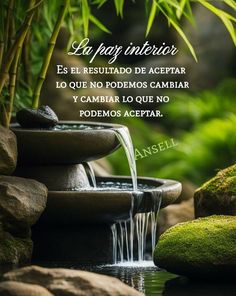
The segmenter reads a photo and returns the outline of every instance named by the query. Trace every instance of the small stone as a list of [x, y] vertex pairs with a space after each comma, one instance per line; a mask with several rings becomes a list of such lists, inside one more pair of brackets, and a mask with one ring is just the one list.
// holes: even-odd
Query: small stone
[[188, 222], [181, 223], [171, 228], [161, 235], [154, 253], [154, 261], [157, 266], [173, 273], [183, 275], [192, 278], [199, 278], [207, 280], [212, 279], [230, 280], [235, 278], [236, 268], [236, 216], [210, 216], [212, 217], [201, 218]]
[[139, 296], [144, 295], [123, 283], [119, 280], [115, 278], [85, 271], [58, 268], [52, 269], [44, 268], [37, 266], [29, 266], [9, 272], [3, 275], [5, 280], [17, 281], [26, 283], [39, 285], [44, 287], [51, 292], [54, 296], [64, 296], [68, 295], [73, 296], [89, 295], [104, 296]]
[[38, 219], [44, 210], [46, 206], [47, 198], [47, 190], [46, 186], [34, 180], [17, 177], [7, 176], [0, 176], [0, 221], [4, 227], [17, 228], [28, 228], [32, 226]]
[[18, 123], [24, 128], [47, 128], [54, 127], [58, 122], [58, 118], [54, 111], [48, 106], [42, 106], [38, 109], [34, 109], [26, 108], [21, 110], [17, 112], [16, 117]]
[[0, 175], [10, 175], [15, 170], [17, 161], [17, 143], [15, 134], [10, 130], [0, 125]]
[[215, 214], [220, 215], [236, 215], [236, 164], [218, 172], [216, 176], [204, 184], [196, 191], [194, 196], [195, 210], [195, 217], [203, 217], [213, 215]]
[[27, 284], [18, 282], [10, 281], [0, 282], [0, 296], [54, 296], [49, 291], [44, 288], [37, 285]]

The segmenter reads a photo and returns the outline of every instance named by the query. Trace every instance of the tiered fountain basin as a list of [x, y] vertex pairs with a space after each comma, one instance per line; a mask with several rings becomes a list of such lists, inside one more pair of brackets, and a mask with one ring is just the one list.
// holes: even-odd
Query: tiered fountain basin
[[[97, 183], [98, 189], [75, 191], [49, 191], [47, 208], [41, 218], [41, 223], [54, 223], [58, 224], [75, 223], [106, 223], [111, 224], [130, 219], [130, 211], [132, 198], [134, 202], [133, 216], [137, 213], [150, 212], [154, 207], [154, 203], [161, 196], [162, 200], [161, 205], [161, 209], [174, 202], [181, 192], [181, 188], [180, 184], [174, 181], [148, 178], [138, 178], [138, 184], [141, 190], [133, 193], [132, 188], [132, 183], [131, 178], [125, 177], [97, 177]], [[104, 184], [117, 183], [129, 184], [130, 190], [108, 190], [104, 188], [101, 188], [101, 182], [103, 187]], [[143, 189], [144, 186], [149, 187], [152, 189]]]
[[177, 181], [142, 177], [138, 177], [138, 190], [133, 191], [131, 178], [122, 176], [96, 177], [97, 188], [93, 188], [90, 178], [86, 172], [87, 162], [98, 159], [111, 153], [119, 148], [120, 144], [113, 129], [125, 128], [121, 125], [85, 122], [61, 122], [55, 129], [23, 129], [16, 124], [12, 126], [12, 131], [17, 135], [19, 160], [15, 175], [27, 178], [35, 179], [45, 184], [49, 189], [46, 209], [33, 230], [34, 250], [34, 256], [36, 260], [61, 260], [65, 261], [76, 260], [85, 263], [112, 263], [112, 239], [110, 226], [115, 223], [130, 219], [130, 210], [133, 203], [133, 214], [152, 211], [161, 197], [161, 207], [165, 207], [175, 201], [181, 192], [181, 184]]
[[98, 159], [108, 155], [117, 149], [121, 146], [112, 129], [117, 128], [121, 128], [124, 126], [103, 123], [85, 122], [75, 121], [77, 122], [65, 121], [61, 121], [56, 127], [55, 129], [30, 129], [22, 128], [17, 124], [13, 124], [11, 127], [12, 131], [16, 134], [18, 146], [18, 163], [29, 164], [76, 164]]
[[[97, 177], [97, 184], [98, 188], [95, 189], [91, 187], [86, 189], [68, 190], [49, 190], [46, 210], [41, 217], [39, 223], [60, 225], [84, 223], [107, 223], [112, 224], [121, 221], [126, 220], [130, 218], [130, 211], [132, 198], [134, 202], [134, 207], [133, 214], [146, 212], [150, 212], [154, 207], [155, 200], [161, 197], [161, 209], [174, 202], [181, 192], [181, 184], [175, 181], [142, 177], [138, 178], [139, 191], [136, 192], [132, 191], [132, 182], [130, 177], [121, 177], [113, 176], [111, 177]], [[129, 188], [120, 190], [110, 189], [105, 189], [112, 184], [118, 184], [123, 184]], [[32, 178], [32, 175], [25, 173], [18, 169], [15, 174], [22, 177]], [[48, 182], [34, 175], [33, 178], [42, 182], [50, 188], [51, 178]]]

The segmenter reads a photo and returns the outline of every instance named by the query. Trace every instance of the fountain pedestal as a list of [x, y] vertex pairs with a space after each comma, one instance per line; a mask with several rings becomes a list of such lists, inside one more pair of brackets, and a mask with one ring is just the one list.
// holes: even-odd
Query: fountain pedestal
[[46, 226], [39, 225], [33, 226], [32, 237], [34, 243], [33, 260], [35, 262], [39, 261], [58, 262], [60, 261], [77, 263], [85, 265], [93, 265], [111, 263], [113, 262], [113, 255], [112, 236], [111, 229], [109, 224], [75, 224], [73, 225], [44, 225]]
[[[45, 184], [49, 188], [47, 206], [45, 211], [33, 229], [32, 235], [34, 244], [33, 260], [42, 261], [76, 261], [84, 264], [113, 263], [112, 248], [112, 236], [111, 225], [118, 222], [129, 220], [132, 207], [132, 216], [139, 212], [149, 212], [155, 208], [155, 204], [162, 198], [161, 208], [175, 201], [181, 192], [181, 184], [177, 181], [148, 178], [138, 178], [138, 191], [133, 191], [131, 177], [107, 177], [97, 178], [98, 188], [94, 189], [85, 171], [83, 163], [100, 158], [111, 153], [120, 146], [114, 129], [126, 128], [120, 125], [112, 125], [100, 123], [86, 123], [87, 127], [82, 122], [61, 122], [55, 130], [39, 129], [24, 129], [16, 125], [12, 125], [12, 131], [17, 135], [19, 160], [15, 175], [35, 179]], [[123, 190], [105, 188], [99, 189], [105, 185], [114, 184], [125, 184]]]

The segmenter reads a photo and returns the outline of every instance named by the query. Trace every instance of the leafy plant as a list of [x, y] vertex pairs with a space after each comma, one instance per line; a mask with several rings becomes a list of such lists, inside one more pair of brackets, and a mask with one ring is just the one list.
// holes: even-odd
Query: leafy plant
[[196, 125], [207, 121], [216, 118], [223, 118], [227, 116], [231, 113], [236, 114], [236, 103], [235, 99], [236, 87], [236, 83], [235, 79], [229, 79], [222, 82], [214, 91], [210, 90], [201, 91], [193, 94], [181, 91], [172, 91], [171, 93], [172, 101], [165, 105], [163, 105], [161, 109], [164, 114], [168, 114], [168, 120], [164, 121], [164, 126], [168, 129], [171, 127], [175, 126], [174, 132], [177, 133], [181, 130], [190, 130]]
[[[236, 32], [234, 24], [236, 22], [236, 18], [222, 9], [217, 7], [205, 0], [178, 0], [151, 0], [151, 6], [149, 15], [147, 28], [146, 35], [148, 35], [153, 25], [155, 19], [158, 15], [160, 13], [165, 16], [167, 20], [169, 25], [173, 27], [179, 34], [183, 39], [196, 61], [197, 60], [197, 56], [193, 47], [190, 42], [188, 38], [182, 29], [181, 22], [183, 18], [187, 19], [191, 23], [193, 24], [194, 20], [192, 9], [192, 4], [194, 3], [199, 4], [203, 6], [211, 12], [221, 19], [229, 33], [235, 45], [236, 45]], [[236, 8], [236, 4], [234, 0], [222, 0], [223, 3], [231, 8], [234, 15]], [[150, 1], [147, 1], [148, 5]]]
[[[110, 33], [109, 29], [99, 20], [94, 16], [93, 10], [102, 8], [109, 0], [31, 0], [23, 2], [19, 0], [1, 0], [0, 5], [0, 119], [0, 123], [9, 127], [14, 106], [21, 106], [25, 96], [25, 102], [31, 101], [32, 108], [38, 108], [41, 90], [48, 68], [57, 38], [62, 25], [66, 25], [69, 31], [72, 35], [76, 33], [79, 39], [89, 35], [90, 23], [106, 33]], [[181, 35], [196, 60], [197, 60], [195, 51], [185, 33], [183, 32], [181, 22], [184, 18], [193, 23], [194, 19], [192, 11], [192, 7], [194, 3], [202, 5], [221, 19], [229, 32], [236, 45], [236, 37], [234, 24], [236, 20], [234, 16], [220, 8], [204, 0], [146, 0], [144, 3], [149, 14], [146, 34], [148, 35], [153, 25], [154, 19], [160, 14], [164, 15], [169, 25], [173, 27]], [[118, 16], [124, 17], [125, 0], [113, 0], [115, 10]], [[224, 2], [234, 14], [236, 9], [235, 1], [231, 0], [225, 0]], [[16, 102], [16, 98], [22, 100], [22, 102]]]
[[[215, 175], [217, 169], [221, 169], [234, 163], [236, 159], [236, 140], [235, 136], [236, 130], [236, 103], [235, 99], [236, 79], [229, 79], [220, 84], [215, 90], [202, 91], [194, 95], [182, 92], [175, 97], [175, 101], [165, 106], [168, 116], [169, 126], [166, 122], [157, 128], [137, 117], [133, 123], [130, 119], [123, 119], [123, 123], [129, 126], [133, 140], [134, 146], [144, 155], [143, 150], [153, 145], [167, 141], [173, 138], [178, 145], [169, 149], [155, 153], [144, 158], [137, 159], [138, 176], [154, 176], [164, 178], [173, 178], [181, 181], [185, 180], [189, 180], [198, 185]], [[109, 160], [113, 166], [116, 174], [129, 174], [129, 170], [124, 158], [123, 152], [119, 150], [110, 156]]]

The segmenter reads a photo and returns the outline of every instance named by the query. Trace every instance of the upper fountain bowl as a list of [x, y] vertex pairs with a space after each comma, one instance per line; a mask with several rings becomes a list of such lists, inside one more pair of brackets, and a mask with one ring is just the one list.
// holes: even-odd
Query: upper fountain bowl
[[29, 164], [75, 164], [89, 161], [101, 158], [111, 153], [119, 147], [120, 145], [113, 129], [124, 128], [122, 125], [111, 124], [95, 122], [65, 121], [61, 121], [54, 129], [22, 128], [17, 124], [12, 124], [11, 129], [15, 134], [17, 138], [18, 148], [18, 163]]

